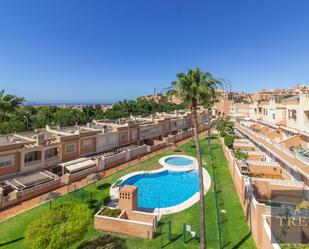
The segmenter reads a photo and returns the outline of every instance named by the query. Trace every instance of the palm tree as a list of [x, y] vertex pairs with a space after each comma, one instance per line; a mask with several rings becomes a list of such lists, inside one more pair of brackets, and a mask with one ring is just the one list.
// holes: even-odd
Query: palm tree
[[228, 134], [233, 133], [233, 128], [234, 124], [233, 123], [229, 118], [221, 117], [217, 120], [216, 125], [216, 130], [219, 131], [220, 135], [221, 136], [223, 137]]
[[202, 167], [202, 160], [199, 140], [198, 129], [198, 120], [197, 113], [198, 105], [202, 105], [206, 106], [210, 104], [214, 98], [216, 88], [219, 83], [220, 85], [220, 80], [214, 78], [209, 72], [203, 73], [200, 69], [196, 68], [197, 69], [189, 69], [188, 74], [182, 73], [177, 73], [177, 80], [173, 82], [171, 87], [167, 94], [169, 95], [174, 94], [182, 99], [183, 103], [189, 108], [191, 109], [192, 115], [192, 119], [194, 131], [194, 137], [198, 162], [199, 180], [200, 209], [200, 249], [205, 249], [206, 247], [205, 217], [204, 194], [203, 174]]
[[24, 102], [24, 98], [21, 98], [13, 95], [7, 94], [6, 95], [4, 90], [1, 90], [0, 93], [0, 121], [5, 121], [6, 117], [7, 119], [7, 114], [14, 111]]

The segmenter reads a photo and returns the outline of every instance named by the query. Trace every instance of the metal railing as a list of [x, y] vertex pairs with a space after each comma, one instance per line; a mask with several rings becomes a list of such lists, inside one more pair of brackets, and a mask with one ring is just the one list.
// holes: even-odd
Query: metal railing
[[[262, 134], [259, 134], [245, 127], [241, 126], [241, 128], [245, 130], [255, 136], [260, 138], [270, 144], [277, 148], [283, 152], [287, 155], [292, 158], [296, 158], [295, 157], [294, 153], [284, 146], [283, 145], [276, 142]], [[304, 163], [308, 164], [308, 162], [304, 160], [301, 161], [306, 162]]]

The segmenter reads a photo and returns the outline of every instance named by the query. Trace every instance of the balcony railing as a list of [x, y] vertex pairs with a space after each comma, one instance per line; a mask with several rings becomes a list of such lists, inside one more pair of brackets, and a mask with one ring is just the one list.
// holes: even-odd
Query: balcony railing
[[34, 160], [26, 162], [25, 161], [25, 166], [30, 166], [41, 163], [43, 161], [40, 159], [38, 160]]
[[19, 191], [18, 194], [20, 196], [33, 192], [34, 192], [41, 189], [46, 188], [57, 183], [57, 182], [60, 183], [60, 178], [58, 178], [58, 179], [50, 181], [49, 182], [37, 185], [24, 190]]
[[59, 156], [55, 155], [56, 156], [46, 157], [45, 160], [47, 162], [52, 161], [60, 159]]
[[299, 153], [295, 156], [298, 158], [298, 159], [305, 163], [309, 165], [309, 158]]
[[6, 196], [2, 197], [2, 203], [3, 207], [16, 203], [18, 199], [10, 199], [10, 196]]
[[258, 137], [263, 140], [272, 145], [280, 150], [288, 156], [293, 159], [297, 159], [309, 166], [309, 158], [299, 154], [295, 156], [295, 154], [287, 148], [281, 144], [278, 143], [269, 138], [262, 134], [259, 134], [244, 126], [241, 125], [239, 126], [247, 132], [250, 133], [255, 136]]
[[96, 171], [97, 170], [99, 169], [95, 166], [87, 169], [86, 169], [73, 173], [69, 174], [70, 178], [75, 177], [86, 176]]

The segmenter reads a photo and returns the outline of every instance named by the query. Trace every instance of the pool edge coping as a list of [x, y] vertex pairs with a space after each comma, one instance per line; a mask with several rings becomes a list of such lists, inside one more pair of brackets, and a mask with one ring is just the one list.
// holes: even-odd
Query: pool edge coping
[[[159, 217], [162, 215], [170, 214], [182, 211], [190, 207], [196, 203], [200, 200], [199, 196], [199, 192], [197, 192], [189, 198], [183, 202], [177, 205], [164, 208], [155, 208], [153, 212], [154, 215], [158, 215]], [[148, 173], [153, 174], [162, 172], [166, 171], [170, 171], [183, 172], [193, 170], [195, 169], [198, 170], [198, 168], [180, 166], [171, 166], [175, 168], [171, 169], [161, 164], [163, 167], [159, 169], [155, 170], [143, 170], [134, 172], [127, 174], [117, 180], [121, 180], [123, 182], [129, 178], [133, 177], [134, 176], [143, 174]], [[205, 196], [208, 191], [211, 185], [211, 178], [207, 170], [203, 167], [203, 176], [204, 194]], [[110, 197], [111, 201], [115, 200], [114, 201], [119, 199], [119, 188], [112, 185], [110, 189]], [[194, 159], [194, 163], [195, 161], [198, 167], [198, 163], [196, 158], [190, 156], [180, 155], [192, 159]], [[171, 156], [167, 156], [160, 158], [159, 163], [161, 159], [165, 160], [166, 158]], [[185, 169], [177, 169], [180, 167], [187, 168]]]
[[[172, 171], [186, 171], [194, 169], [198, 169], [198, 160], [194, 157], [186, 155], [176, 154], [178, 155], [170, 155], [162, 157], [159, 159], [159, 163], [165, 168]], [[193, 161], [192, 164], [191, 164], [187, 166], [176, 166], [166, 163], [165, 160], [173, 157], [183, 157], [189, 159]]]

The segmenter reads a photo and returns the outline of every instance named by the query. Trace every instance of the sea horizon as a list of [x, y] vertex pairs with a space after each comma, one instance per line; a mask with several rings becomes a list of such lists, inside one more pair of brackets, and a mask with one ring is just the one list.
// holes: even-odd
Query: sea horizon
[[26, 101], [24, 104], [24, 106], [47, 106], [52, 105], [56, 106], [65, 105], [98, 105], [96, 104], [103, 105], [112, 105], [116, 103], [117, 102], [103, 102], [95, 101], [91, 102], [83, 101], [69, 101], [71, 102], [59, 101], [60, 102], [56, 101], [41, 102], [31, 101]]

